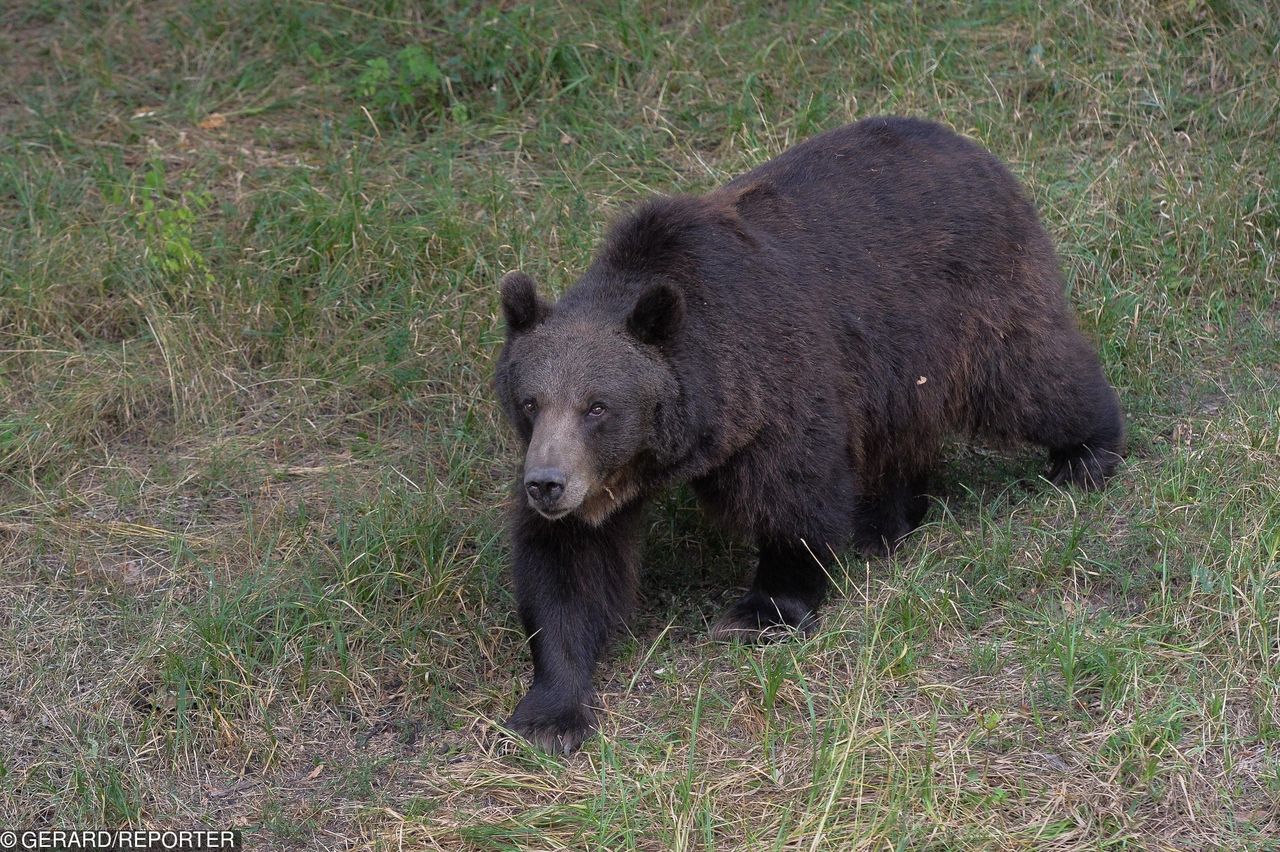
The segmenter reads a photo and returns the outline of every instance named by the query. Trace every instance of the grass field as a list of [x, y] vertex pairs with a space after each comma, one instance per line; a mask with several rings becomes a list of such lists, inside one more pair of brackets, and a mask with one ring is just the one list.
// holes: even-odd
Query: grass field
[[[480, 6], [314, 0], [17, 0], [0, 10], [0, 826], [244, 826], [251, 848], [640, 849], [1278, 848], [1280, 814], [1280, 18], [1274, 3], [1185, 0], [1116, 2], [576, 3]], [[984, 142], [1024, 179], [1064, 257], [1074, 304], [1126, 406], [1131, 452], [1120, 475], [1099, 494], [1054, 491], [1033, 451], [951, 447], [929, 522], [890, 560], [845, 559], [821, 631], [811, 638], [762, 648], [710, 643], [706, 628], [749, 579], [752, 551], [707, 527], [687, 493], [669, 494], [652, 511], [642, 605], [602, 679], [603, 734], [566, 761], [494, 737], [530, 670], [508, 588], [500, 506], [517, 456], [488, 384], [501, 335], [495, 282], [520, 267], [559, 292], [584, 266], [609, 217], [650, 192], [701, 192], [818, 131], [881, 112], [934, 117]]]

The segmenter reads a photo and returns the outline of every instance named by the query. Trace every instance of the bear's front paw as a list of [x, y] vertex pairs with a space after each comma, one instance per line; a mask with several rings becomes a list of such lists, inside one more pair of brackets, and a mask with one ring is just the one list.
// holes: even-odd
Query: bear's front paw
[[541, 750], [552, 754], [568, 755], [577, 750], [583, 742], [596, 728], [596, 718], [593, 710], [581, 702], [566, 702], [552, 698], [543, 693], [531, 691], [522, 700], [506, 724], [507, 728], [517, 733]]
[[787, 596], [768, 596], [761, 592], [753, 590], [745, 595], [726, 612], [711, 628], [712, 638], [719, 641], [768, 642], [783, 638], [795, 633], [806, 635], [816, 626], [817, 618], [813, 608], [800, 599]]

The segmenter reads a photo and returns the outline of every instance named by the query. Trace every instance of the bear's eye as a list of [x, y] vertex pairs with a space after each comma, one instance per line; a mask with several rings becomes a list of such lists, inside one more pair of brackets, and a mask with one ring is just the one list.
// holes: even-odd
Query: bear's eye
[[600, 417], [606, 412], [606, 406], [602, 403], [596, 401], [589, 409], [587, 413], [588, 417]]
[[532, 398], [527, 398], [521, 404], [522, 409], [527, 413], [531, 415], [537, 411], [537, 404], [536, 400]]

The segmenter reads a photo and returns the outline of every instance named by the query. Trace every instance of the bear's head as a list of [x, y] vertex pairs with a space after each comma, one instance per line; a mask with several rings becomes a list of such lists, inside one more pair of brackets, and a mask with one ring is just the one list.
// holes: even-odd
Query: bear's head
[[501, 301], [508, 332], [495, 379], [502, 407], [526, 446], [521, 493], [535, 511], [551, 521], [572, 514], [596, 526], [641, 492], [645, 468], [661, 456], [666, 440], [664, 423], [676, 402], [680, 388], [662, 349], [679, 331], [684, 315], [684, 299], [672, 283], [658, 279], [639, 288], [636, 298], [572, 305], [563, 309], [540, 298], [530, 276], [512, 271], [501, 283]]

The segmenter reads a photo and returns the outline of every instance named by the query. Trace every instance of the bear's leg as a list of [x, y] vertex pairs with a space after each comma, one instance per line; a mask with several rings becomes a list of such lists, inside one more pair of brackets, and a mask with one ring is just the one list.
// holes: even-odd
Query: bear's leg
[[720, 618], [712, 628], [712, 637], [720, 640], [767, 641], [789, 631], [806, 632], [816, 624], [816, 610], [824, 598], [828, 581], [826, 566], [831, 557], [826, 546], [816, 543], [811, 547], [801, 540], [788, 540], [771, 537], [761, 537], [758, 570], [751, 589]]
[[855, 508], [854, 543], [865, 556], [882, 556], [891, 553], [903, 537], [919, 526], [928, 509], [927, 478], [925, 474], [911, 474], [885, 478], [873, 494], [867, 494], [859, 497]]
[[[1013, 430], [1022, 438], [1049, 449], [1050, 467], [1048, 478], [1056, 485], [1072, 485], [1086, 490], [1100, 487], [1118, 466], [1124, 451], [1124, 431], [1123, 418], [1117, 395], [1106, 379], [1095, 353], [1073, 328], [1058, 350], [1031, 361], [1019, 371], [1015, 386], [995, 395], [1004, 397], [1006, 407], [1011, 397], [1022, 404], [1005, 409], [1019, 412], [1020, 417]], [[995, 408], [1001, 404], [997, 401], [990, 404]]]
[[598, 659], [613, 631], [626, 620], [635, 598], [641, 508], [637, 504], [617, 512], [597, 528], [572, 516], [549, 523], [522, 505], [513, 529], [514, 580], [519, 613], [532, 651], [534, 670], [533, 683], [506, 725], [545, 751], [564, 754], [574, 752], [595, 728], [593, 672]]

